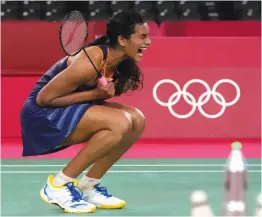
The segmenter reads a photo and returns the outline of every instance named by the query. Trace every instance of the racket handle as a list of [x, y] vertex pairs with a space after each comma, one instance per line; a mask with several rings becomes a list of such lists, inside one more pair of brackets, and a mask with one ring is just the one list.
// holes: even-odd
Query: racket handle
[[106, 78], [102, 76], [103, 77], [99, 78], [99, 80], [102, 86], [106, 86], [108, 82], [107, 82]]

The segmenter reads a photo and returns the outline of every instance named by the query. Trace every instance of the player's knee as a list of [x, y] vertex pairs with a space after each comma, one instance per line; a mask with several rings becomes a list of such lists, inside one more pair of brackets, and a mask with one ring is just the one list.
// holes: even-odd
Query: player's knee
[[139, 109], [135, 108], [132, 111], [132, 115], [131, 113], [133, 124], [133, 129], [141, 131], [143, 131], [145, 127], [145, 117], [143, 113]]
[[122, 114], [120, 115], [118, 119], [116, 119], [114, 130], [121, 134], [122, 135], [123, 135], [132, 130], [133, 126], [132, 116], [127, 112], [121, 112]]

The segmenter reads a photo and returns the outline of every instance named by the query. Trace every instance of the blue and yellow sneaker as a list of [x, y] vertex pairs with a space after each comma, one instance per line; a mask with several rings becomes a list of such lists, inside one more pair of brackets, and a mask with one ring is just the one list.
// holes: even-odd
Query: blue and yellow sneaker
[[83, 199], [87, 202], [93, 204], [99, 208], [106, 209], [119, 209], [124, 207], [125, 205], [126, 207], [126, 203], [125, 201], [112, 196], [108, 193], [106, 188], [104, 187], [102, 187], [98, 184], [90, 188], [84, 189], [82, 189], [83, 195]]
[[52, 175], [48, 177], [47, 182], [43, 188], [41, 189], [40, 194], [41, 199], [49, 204], [51, 204], [59, 206], [64, 212], [71, 213], [90, 213], [95, 211], [96, 210], [96, 206], [87, 202], [86, 203], [83, 199], [83, 194], [81, 190], [77, 187], [77, 182], [78, 181], [65, 183], [65, 184], [60, 186], [56, 186], [53, 184], [53, 180], [54, 176], [52, 176]]

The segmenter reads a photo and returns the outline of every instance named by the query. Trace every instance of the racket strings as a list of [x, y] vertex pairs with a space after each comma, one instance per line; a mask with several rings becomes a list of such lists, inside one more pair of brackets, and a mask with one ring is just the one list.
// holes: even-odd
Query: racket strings
[[86, 39], [87, 33], [87, 26], [86, 22], [82, 16], [78, 13], [72, 13], [67, 17], [65, 18], [63, 22], [63, 26], [61, 32], [61, 41], [64, 49], [69, 55], [73, 55], [79, 51], [83, 46]]
[[98, 78], [102, 85], [105, 86], [107, 83], [106, 79], [103, 76], [99, 70], [97, 69], [87, 53], [84, 48], [85, 43], [87, 39], [88, 33], [87, 24], [85, 19], [82, 13], [78, 11], [73, 11], [66, 15], [66, 16], [63, 20], [63, 21], [60, 27], [59, 38], [60, 36], [60, 43], [65, 53], [70, 56], [74, 56], [75, 55], [83, 49], [83, 50], [93, 66], [97, 72]]

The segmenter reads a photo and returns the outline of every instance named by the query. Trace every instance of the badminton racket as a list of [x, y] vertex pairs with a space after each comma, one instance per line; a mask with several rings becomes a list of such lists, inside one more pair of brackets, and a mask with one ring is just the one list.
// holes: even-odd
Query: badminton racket
[[60, 43], [63, 50], [68, 56], [74, 56], [78, 54], [81, 50], [83, 50], [88, 58], [95, 69], [97, 73], [98, 79], [103, 87], [107, 85], [107, 81], [100, 71], [96, 68], [91, 59], [84, 48], [88, 35], [88, 26], [86, 20], [84, 16], [81, 12], [75, 10], [70, 12], [64, 17], [60, 26], [59, 37]]

